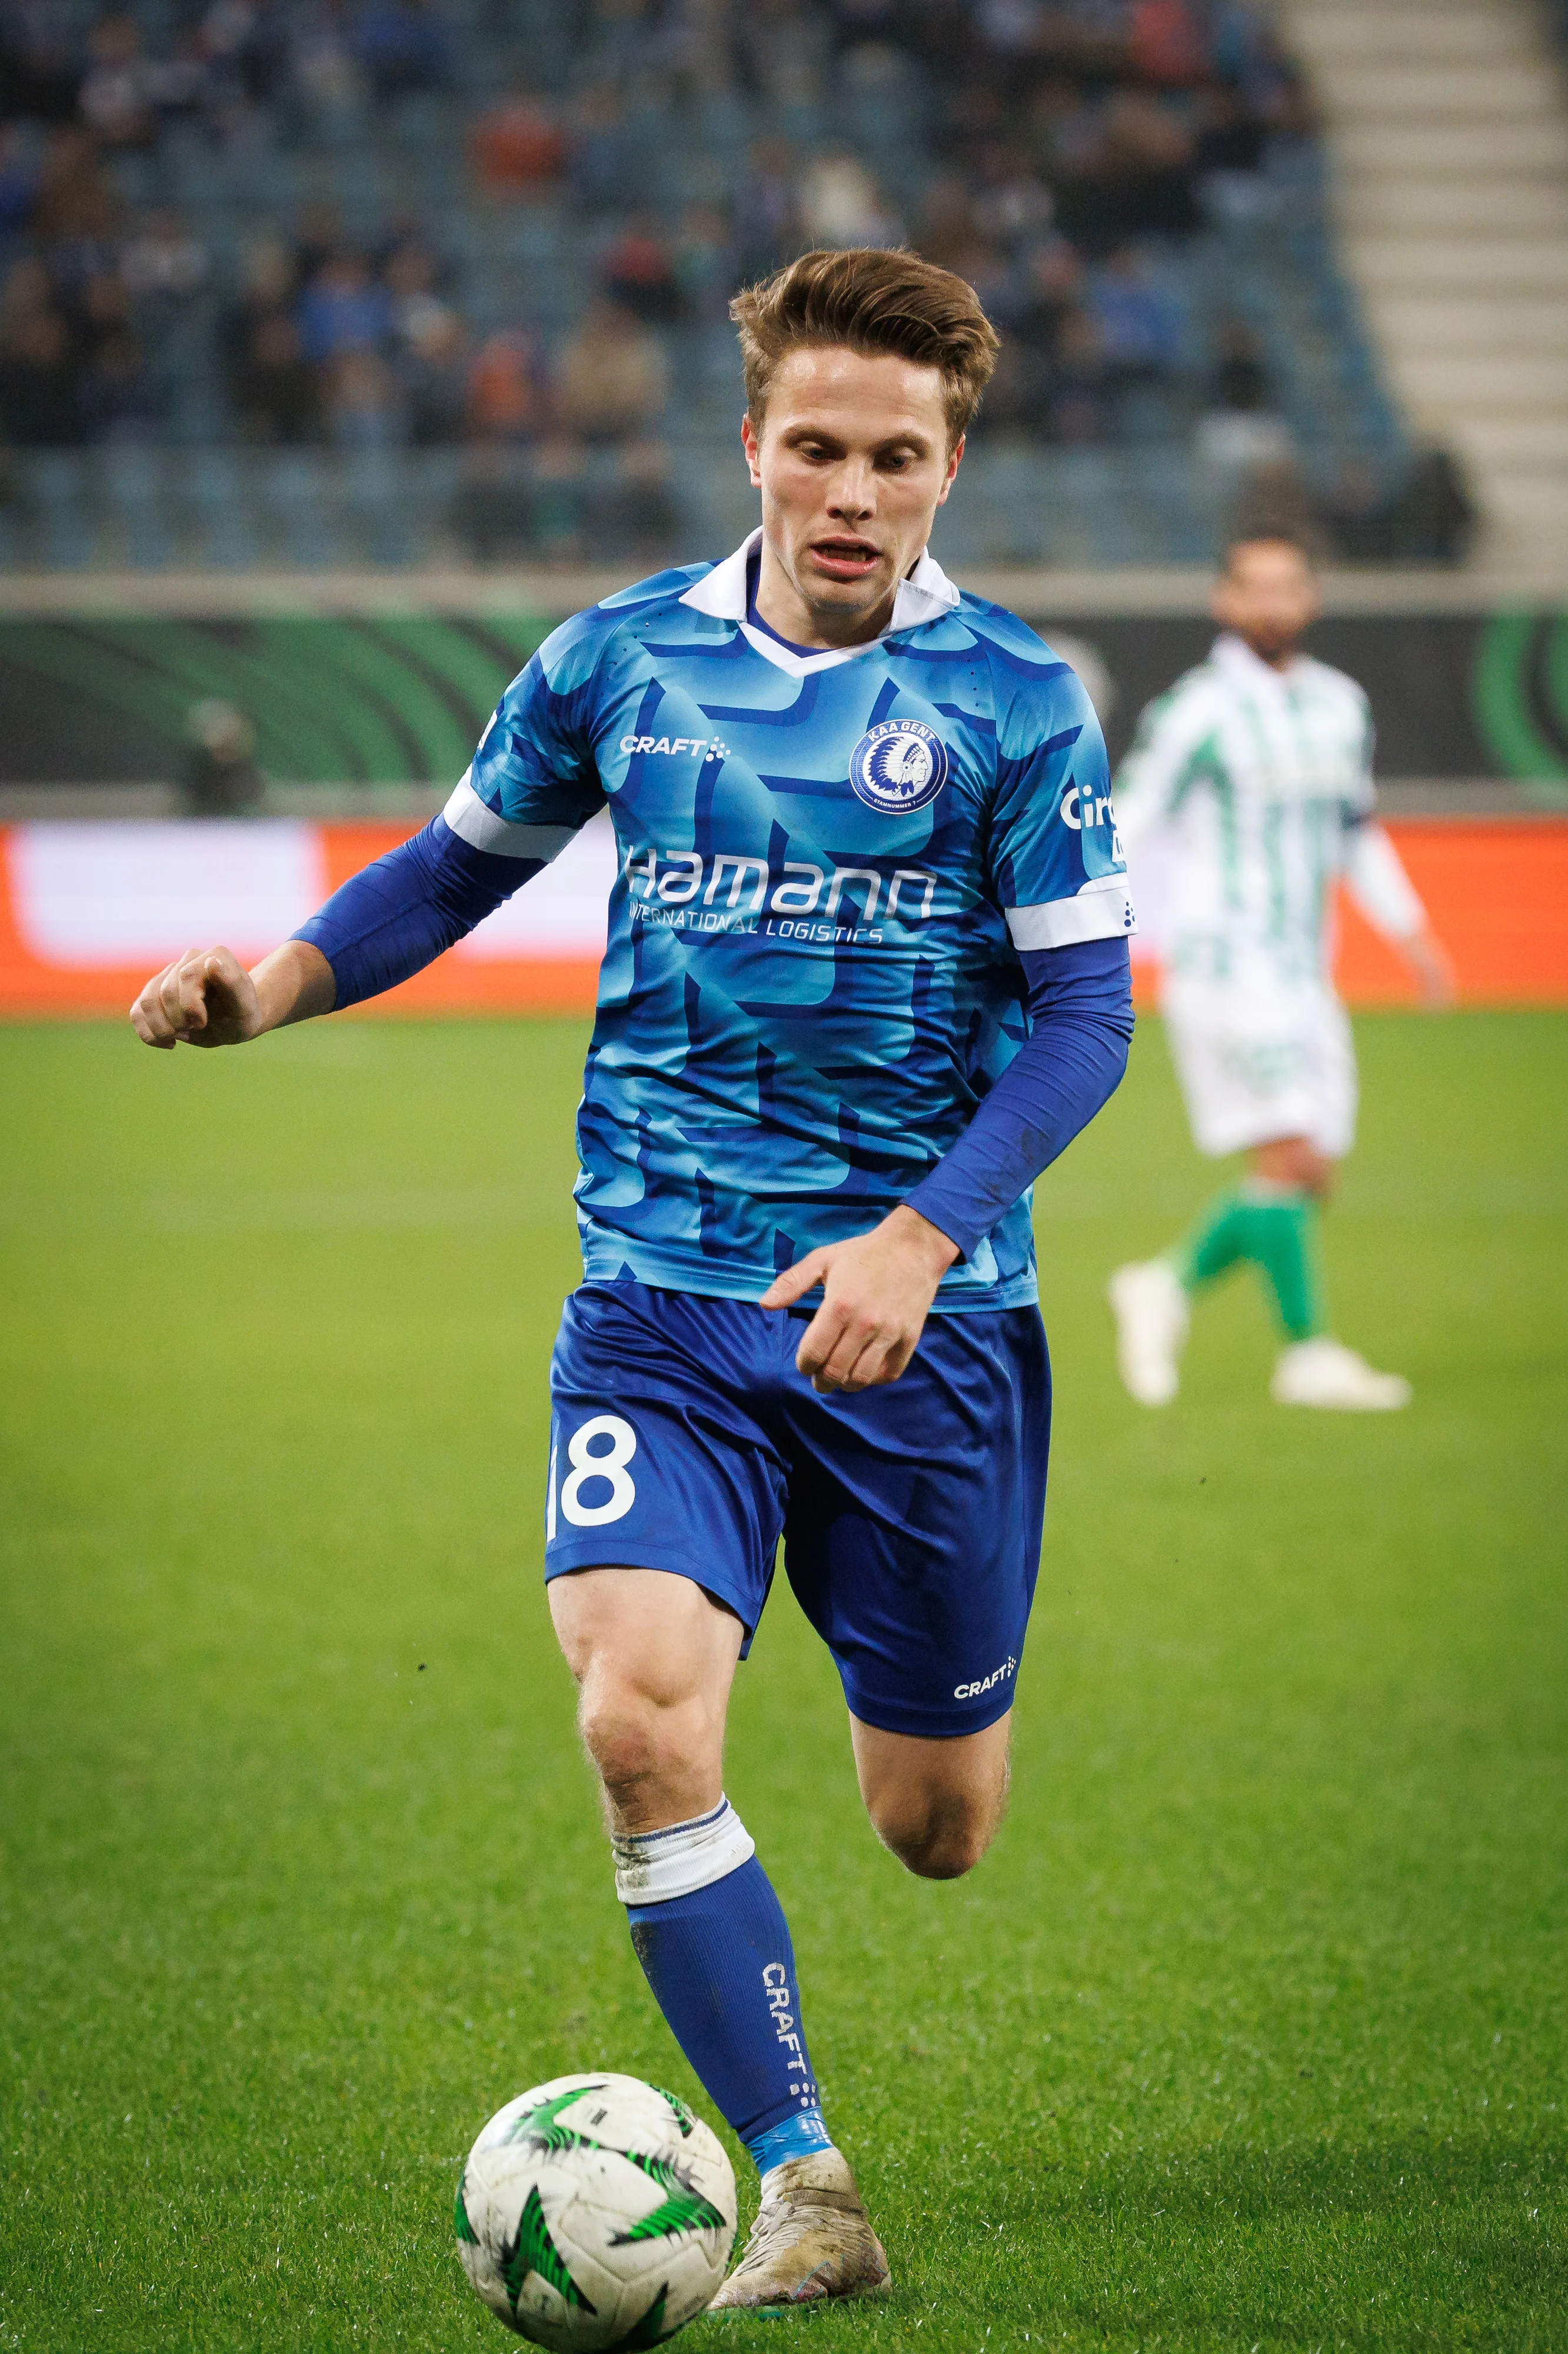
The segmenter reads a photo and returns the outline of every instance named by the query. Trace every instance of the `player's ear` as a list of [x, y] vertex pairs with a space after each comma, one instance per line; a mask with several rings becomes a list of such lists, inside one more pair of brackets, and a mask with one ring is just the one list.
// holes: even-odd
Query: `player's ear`
[[758, 434], [748, 411], [743, 413], [741, 423], [741, 438], [753, 487], [760, 489], [762, 485], [759, 461], [760, 447]]
[[966, 436], [960, 435], [949, 455], [945, 477], [938, 496], [937, 504], [944, 504], [952, 487], [966, 446]]

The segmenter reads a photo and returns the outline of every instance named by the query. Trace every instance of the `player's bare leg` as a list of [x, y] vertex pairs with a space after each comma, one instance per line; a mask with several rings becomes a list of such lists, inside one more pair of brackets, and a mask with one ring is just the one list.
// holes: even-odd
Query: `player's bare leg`
[[557, 1641], [578, 1685], [578, 1729], [599, 1777], [611, 1835], [648, 1833], [710, 1813], [722, 1798], [724, 1724], [744, 1630], [736, 1617], [686, 1578], [639, 1568], [604, 1567], [555, 1578], [547, 1589]]
[[[847, 2164], [823, 2127], [799, 2017], [793, 1956], [783, 1915], [742, 1825], [722, 1794], [725, 1716], [744, 1630], [738, 1618], [685, 1576], [639, 1568], [604, 1567], [557, 1576], [548, 1589], [556, 1634], [579, 1687], [578, 1727], [599, 1774], [616, 1857], [618, 1892], [628, 1905], [634, 1947], [670, 2026], [717, 2105], [751, 2150], [762, 2174], [763, 2206], [740, 2263], [714, 2302], [717, 2306], [768, 2306], [862, 2295], [886, 2287], [889, 2269]], [[927, 1838], [927, 1850], [943, 1861], [955, 1851]]]
[[1009, 1785], [1010, 1712], [979, 1733], [949, 1738], [921, 1737], [887, 1732], [849, 1718], [861, 1794], [879, 1838], [909, 1871], [923, 1878], [948, 1879], [962, 1876], [977, 1864], [991, 1842], [1004, 1813]]

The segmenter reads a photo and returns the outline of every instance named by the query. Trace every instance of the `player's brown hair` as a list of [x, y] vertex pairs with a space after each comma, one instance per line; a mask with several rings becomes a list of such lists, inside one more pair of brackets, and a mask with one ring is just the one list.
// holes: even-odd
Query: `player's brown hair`
[[969, 428], [996, 363], [1000, 342], [972, 287], [961, 278], [905, 249], [850, 249], [809, 251], [758, 284], [742, 290], [728, 306], [738, 329], [748, 416], [759, 429], [772, 380], [783, 357], [797, 348], [842, 346], [867, 356], [892, 355], [940, 370], [950, 449]]

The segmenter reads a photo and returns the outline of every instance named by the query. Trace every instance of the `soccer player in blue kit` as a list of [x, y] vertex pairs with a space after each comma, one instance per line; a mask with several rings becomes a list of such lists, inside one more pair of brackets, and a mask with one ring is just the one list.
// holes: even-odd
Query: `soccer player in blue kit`
[[882, 2289], [889, 2269], [850, 2170], [822, 2121], [784, 1913], [722, 1782], [731, 1680], [761, 1617], [781, 1535], [789, 1584], [840, 1669], [862, 1796], [879, 1837], [915, 1873], [946, 1879], [970, 1870], [992, 1839], [1005, 1802], [1010, 1709], [1040, 1556], [1051, 1378], [1037, 1297], [1028, 1189], [1120, 1080], [1131, 1029], [1128, 901], [1099, 726], [1075, 673], [1010, 612], [956, 589], [927, 551], [998, 345], [970, 286], [906, 252], [811, 252], [735, 301], [747, 388], [743, 440], [763, 524], [729, 559], [662, 572], [558, 628], [508, 690], [441, 817], [353, 880], [250, 974], [223, 948], [188, 953], [146, 985], [132, 1020], [146, 1044], [230, 1044], [366, 998], [424, 966], [529, 878], [608, 803], [620, 854], [578, 1124], [584, 1283], [567, 1302], [553, 1362], [545, 1568], [556, 1635], [580, 1690], [579, 1728], [601, 1780], [617, 1877], [639, 1960], [677, 2041], [761, 2171], [761, 2210], [717, 2306], [772, 2306]]

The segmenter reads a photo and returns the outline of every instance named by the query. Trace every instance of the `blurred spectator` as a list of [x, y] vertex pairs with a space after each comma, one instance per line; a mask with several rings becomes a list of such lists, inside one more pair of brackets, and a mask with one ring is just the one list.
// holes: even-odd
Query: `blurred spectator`
[[[1012, 425], [1050, 439], [1058, 435], [1057, 402], [1064, 389], [1063, 335], [1067, 321], [1079, 312], [1085, 278], [1084, 265], [1075, 248], [1064, 238], [1051, 236], [1032, 249], [993, 313], [1004, 334], [998, 371], [981, 413], [981, 429]], [[1093, 336], [1097, 382], [1099, 345], [1097, 334]]]
[[1266, 145], [1266, 126], [1234, 84], [1219, 83], [1205, 94], [1193, 154], [1194, 169], [1200, 175], [1256, 174], [1264, 162]]
[[322, 381], [320, 373], [306, 357], [298, 323], [286, 309], [256, 312], [247, 319], [237, 349], [231, 396], [244, 439], [267, 444], [298, 445], [317, 439], [322, 426]]
[[626, 103], [617, 84], [607, 82], [588, 86], [574, 107], [569, 157], [571, 191], [575, 201], [592, 213], [640, 203], [646, 186], [646, 159], [628, 118]]
[[1217, 355], [1205, 409], [1197, 425], [1198, 456], [1218, 473], [1243, 479], [1257, 470], [1287, 462], [1294, 455], [1293, 437], [1284, 418], [1277, 410], [1272, 380], [1255, 334], [1245, 322], [1233, 318], [1222, 321], [1216, 337]]
[[1221, 320], [1216, 335], [1216, 360], [1210, 384], [1210, 407], [1217, 411], [1258, 412], [1272, 407], [1272, 382], [1257, 334], [1244, 321], [1234, 317]]
[[1050, 413], [1050, 429], [1054, 439], [1068, 444], [1090, 444], [1106, 440], [1108, 430], [1104, 355], [1097, 321], [1086, 308], [1072, 308], [1064, 319], [1057, 342], [1055, 387]]
[[396, 365], [405, 408], [409, 440], [418, 447], [442, 446], [461, 440], [468, 415], [469, 385], [468, 338], [463, 322], [455, 310], [433, 296], [414, 297], [399, 314], [399, 349]]
[[465, 460], [463, 479], [452, 500], [450, 528], [474, 562], [484, 565], [524, 560], [536, 552], [535, 504], [530, 481], [518, 460], [483, 444]]
[[669, 366], [660, 342], [624, 310], [600, 297], [589, 304], [577, 330], [558, 353], [556, 373], [556, 412], [563, 427], [590, 442], [648, 435], [662, 415], [669, 391]]
[[398, 445], [405, 437], [397, 384], [385, 356], [372, 346], [341, 348], [328, 366], [325, 376], [325, 414], [330, 439], [344, 450], [383, 449]]
[[579, 560], [583, 552], [581, 524], [583, 495], [581, 447], [568, 437], [552, 437], [527, 455], [504, 451], [493, 444], [478, 446], [465, 461], [464, 480], [453, 502], [452, 526], [477, 563], [484, 564], [531, 559], [560, 564]]
[[1011, 252], [1026, 249], [1051, 230], [1054, 216], [1054, 205], [1049, 190], [1029, 167], [1026, 159], [1010, 147], [991, 149], [980, 163], [973, 200], [973, 217], [983, 237]]
[[1116, 249], [1090, 280], [1089, 306], [1098, 331], [1103, 365], [1109, 376], [1125, 382], [1167, 376], [1176, 374], [1181, 361], [1182, 318], [1179, 305], [1157, 276], [1147, 251], [1130, 244]]
[[1393, 548], [1396, 560], [1412, 563], [1456, 564], [1464, 560], [1472, 544], [1479, 519], [1462, 469], [1451, 451], [1435, 446], [1418, 453], [1393, 503]]
[[665, 325], [677, 323], [683, 312], [683, 292], [673, 256], [664, 240], [644, 218], [632, 223], [613, 240], [601, 263], [601, 281], [607, 296], [644, 324]]
[[1131, 70], [1145, 81], [1193, 88], [1208, 78], [1213, 63], [1212, 47], [1202, 15], [1188, 0], [1135, 0], [1130, 12], [1128, 55]]
[[51, 239], [99, 239], [108, 237], [117, 226], [119, 206], [101, 168], [91, 134], [79, 128], [66, 128], [53, 133], [43, 159], [33, 223], [39, 235]]
[[26, 307], [7, 324], [0, 342], [0, 413], [5, 440], [20, 449], [75, 446], [83, 440], [85, 429], [81, 398], [82, 362], [66, 319], [58, 308], [48, 303]]
[[735, 234], [735, 275], [740, 283], [748, 283], [766, 276], [800, 249], [805, 241], [797, 200], [792, 152], [787, 140], [769, 135], [754, 143], [749, 152], [747, 174], [736, 198]]
[[927, 188], [921, 213], [917, 242], [919, 252], [928, 260], [963, 275], [983, 239], [968, 176], [954, 171], [937, 175]]
[[8, 237], [29, 227], [36, 208], [40, 179], [39, 163], [34, 139], [17, 126], [12, 124], [0, 131], [0, 237]]
[[303, 9], [292, 27], [291, 47], [291, 80], [308, 111], [332, 122], [354, 115], [363, 104], [368, 85], [354, 53], [344, 0], [316, 0], [316, 5]]
[[84, 122], [104, 147], [124, 149], [147, 147], [154, 136], [152, 72], [143, 50], [143, 36], [135, 17], [127, 14], [102, 17], [90, 35], [91, 63], [79, 90], [79, 108]]
[[159, 105], [188, 106], [198, 95], [219, 96], [240, 105], [260, 108], [278, 103], [288, 88], [291, 65], [290, 27], [281, 0], [216, 0], [203, 16], [197, 39], [162, 73], [173, 79], [159, 80]]
[[1439, 447], [1419, 452], [1392, 493], [1366, 460], [1351, 458], [1341, 464], [1331, 490], [1317, 509], [1333, 553], [1349, 563], [1455, 564], [1463, 561], [1473, 541], [1478, 517], [1464, 475], [1452, 453]]
[[1065, 231], [1099, 252], [1129, 236], [1188, 234], [1199, 225], [1192, 182], [1192, 138], [1178, 113], [1154, 94], [1125, 88], [1111, 94], [1099, 117], [1097, 146], [1071, 166], [1059, 165], [1054, 186], [1058, 218]]
[[354, 19], [353, 49], [378, 97], [385, 101], [410, 92], [437, 90], [446, 87], [451, 67], [451, 37], [429, 0], [366, 0]]
[[470, 433], [478, 440], [499, 443], [519, 441], [539, 432], [546, 419], [535, 352], [527, 336], [518, 330], [506, 330], [485, 338], [467, 374], [466, 415]]
[[339, 253], [344, 245], [341, 217], [336, 205], [321, 200], [302, 207], [296, 218], [290, 246], [291, 280], [296, 286], [308, 286], [322, 269]]
[[1295, 459], [1287, 459], [1257, 466], [1243, 483], [1232, 504], [1228, 535], [1231, 540], [1277, 535], [1293, 539], [1317, 557], [1327, 553], [1309, 489]]
[[11, 5], [0, 16], [0, 119], [58, 125], [76, 120], [82, 69], [72, 53], [69, 21], [58, 10]]
[[187, 813], [196, 817], [230, 817], [249, 813], [260, 806], [265, 783], [256, 761], [256, 730], [248, 717], [233, 705], [217, 698], [205, 698], [192, 706], [185, 722], [186, 742], [179, 780]]
[[298, 307], [298, 321], [306, 357], [319, 366], [330, 364], [346, 352], [382, 348], [390, 341], [393, 323], [392, 301], [385, 288], [374, 281], [362, 256], [344, 250], [323, 263], [309, 283]]
[[476, 181], [487, 193], [503, 196], [537, 193], [559, 179], [567, 164], [566, 141], [556, 123], [540, 102], [522, 93], [515, 93], [480, 115], [471, 134], [470, 150]]
[[198, 291], [206, 280], [208, 267], [208, 251], [173, 207], [153, 209], [122, 249], [120, 263], [121, 280], [133, 301], [172, 306], [180, 304]]
[[592, 486], [584, 496], [583, 514], [586, 552], [591, 560], [652, 564], [670, 556], [679, 535], [680, 517], [670, 490], [668, 452], [658, 441], [634, 441], [622, 448], [613, 479]]
[[152, 441], [157, 438], [164, 418], [164, 401], [148, 371], [142, 342], [128, 326], [115, 326], [100, 338], [79, 382], [79, 399], [85, 438], [97, 442]]
[[850, 151], [826, 151], [810, 158], [800, 175], [799, 207], [801, 224], [810, 245], [831, 247], [879, 247], [898, 244], [903, 235], [902, 226], [886, 204], [873, 176]]
[[683, 315], [702, 322], [725, 318], [731, 288], [730, 260], [733, 241], [724, 212], [715, 204], [696, 204], [686, 208], [675, 242], [673, 257]]

